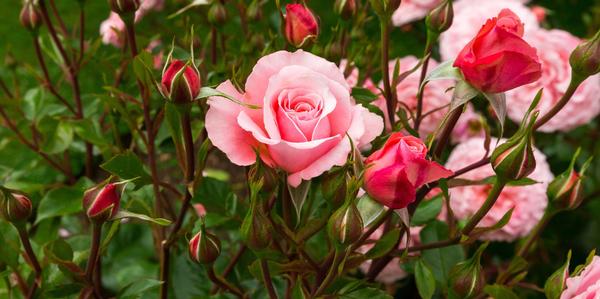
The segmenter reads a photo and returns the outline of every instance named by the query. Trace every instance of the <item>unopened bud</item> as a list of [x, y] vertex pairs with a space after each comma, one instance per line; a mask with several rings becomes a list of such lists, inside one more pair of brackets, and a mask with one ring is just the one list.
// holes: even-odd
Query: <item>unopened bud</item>
[[208, 21], [212, 24], [223, 24], [226, 22], [227, 18], [227, 11], [224, 5], [219, 1], [214, 1], [209, 9], [208, 14]]
[[591, 39], [582, 43], [576, 47], [571, 54], [570, 59], [569, 59], [573, 74], [579, 76], [583, 79], [596, 74], [600, 72], [600, 31], [598, 31], [595, 36]]
[[480, 262], [482, 253], [489, 243], [483, 243], [471, 258], [455, 265], [451, 268], [449, 276], [449, 283], [452, 291], [457, 298], [473, 298], [478, 295], [481, 294], [486, 283], [485, 280]]
[[110, 7], [112, 11], [120, 15], [127, 14], [131, 14], [135, 13], [138, 9], [140, 5], [140, 0], [109, 0], [108, 2]]
[[31, 200], [24, 195], [18, 193], [14, 193], [4, 187], [0, 187], [0, 217], [9, 222], [14, 224], [21, 223], [25, 222], [30, 216], [32, 211], [32, 205]]
[[544, 286], [544, 291], [546, 298], [551, 299], [559, 299], [564, 290], [566, 286], [566, 280], [569, 276], [569, 269], [571, 254], [571, 252], [569, 251], [566, 262], [547, 279]]
[[438, 35], [444, 32], [449, 29], [452, 24], [454, 15], [453, 11], [452, 0], [445, 0], [436, 7], [427, 15], [426, 20], [426, 25], [428, 30]]
[[221, 247], [220, 240], [214, 235], [207, 232], [203, 223], [201, 229], [189, 242], [189, 251], [191, 259], [196, 262], [202, 264], [210, 264], [214, 262], [219, 256], [221, 252]]
[[271, 233], [271, 225], [265, 214], [258, 204], [257, 200], [255, 199], [251, 206], [251, 207], [243, 221], [241, 227], [241, 236], [247, 246], [253, 250], [261, 250], [266, 248], [270, 245], [272, 240]]
[[315, 40], [319, 33], [319, 26], [316, 18], [312, 12], [304, 4], [286, 4], [285, 27], [285, 36], [288, 42], [295, 47], [299, 48]]
[[337, 14], [341, 15], [343, 19], [349, 19], [353, 17], [356, 13], [357, 11], [357, 5], [356, 0], [336, 0], [334, 6], [334, 10]]
[[34, 2], [30, 0], [25, 2], [22, 9], [20, 13], [20, 21], [22, 25], [27, 29], [31, 31], [35, 31], [41, 26], [42, 20], [38, 9]]
[[349, 201], [333, 213], [328, 222], [327, 230], [330, 238], [337, 247], [344, 247], [357, 241], [361, 237], [364, 227], [360, 213], [353, 201]]
[[105, 185], [99, 185], [85, 191], [83, 198], [83, 207], [88, 218], [95, 223], [103, 223], [115, 216], [119, 210], [120, 202], [120, 194], [116, 184], [109, 183]]
[[201, 86], [201, 80], [199, 74], [194, 65], [189, 65], [180, 60], [173, 60], [167, 68], [163, 72], [161, 83], [161, 92], [166, 99], [178, 104], [189, 104], [198, 96]]
[[324, 199], [331, 203], [332, 207], [337, 208], [341, 206], [344, 202], [346, 197], [347, 190], [346, 173], [346, 168], [340, 168], [338, 169], [332, 170], [323, 175], [323, 178], [321, 186]]
[[582, 182], [585, 171], [591, 161], [591, 159], [586, 162], [579, 173], [575, 169], [575, 163], [580, 151], [578, 150], [574, 156], [567, 170], [558, 176], [548, 185], [547, 194], [551, 205], [558, 210], [562, 210], [564, 209], [571, 210], [576, 208], [583, 202], [583, 195], [582, 197], [583, 187]]

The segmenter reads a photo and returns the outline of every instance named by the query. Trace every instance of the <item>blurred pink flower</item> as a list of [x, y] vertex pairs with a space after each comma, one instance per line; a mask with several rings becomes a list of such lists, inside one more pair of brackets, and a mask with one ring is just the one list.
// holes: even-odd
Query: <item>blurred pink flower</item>
[[523, 4], [524, 1], [512, 0], [458, 0], [453, 3], [454, 11], [453, 25], [440, 36], [440, 53], [443, 60], [454, 60], [458, 54], [477, 33], [484, 24], [486, 20], [497, 16], [502, 9], [507, 8], [516, 14], [524, 24], [524, 40], [528, 42], [528, 32], [539, 28], [539, 23], [536, 15], [528, 7]]
[[586, 266], [578, 276], [566, 278], [566, 288], [561, 295], [559, 299], [595, 299], [600, 297], [600, 256], [594, 256], [590, 264]]
[[126, 38], [125, 27], [124, 23], [117, 13], [111, 12], [109, 16], [106, 20], [101, 23], [100, 28], [100, 34], [102, 38], [102, 42], [105, 44], [109, 44], [119, 48], [123, 47]]
[[153, 56], [153, 67], [158, 70], [162, 68], [164, 52], [160, 47], [162, 46], [162, 42], [160, 40], [156, 39], [150, 42], [146, 48], [146, 50], [152, 54]]
[[[497, 201], [488, 214], [483, 218], [477, 227], [488, 227], [497, 223], [509, 209], [514, 208], [510, 221], [502, 229], [483, 234], [479, 239], [497, 241], [513, 241], [528, 234], [535, 225], [541, 218], [547, 205], [546, 187], [553, 178], [550, 168], [543, 153], [534, 148], [534, 155], [538, 166], [529, 177], [539, 183], [531, 185], [505, 187]], [[473, 215], [485, 200], [491, 185], [476, 185], [451, 188], [450, 193], [451, 198], [450, 205], [457, 219], [465, 219]], [[455, 171], [481, 159], [485, 155], [484, 138], [472, 138], [458, 145], [451, 153], [446, 164], [447, 168]], [[495, 174], [489, 164], [476, 170], [463, 174], [460, 178], [472, 180], [480, 180]], [[495, 144], [496, 140], [492, 140], [491, 147]]]
[[196, 212], [197, 216], [200, 217], [205, 217], [206, 215], [206, 210], [203, 204], [197, 203], [199, 204], [193, 204], [193, 207]]
[[[551, 30], [539, 29], [529, 33], [528, 42], [539, 50], [538, 56], [542, 65], [542, 76], [538, 81], [507, 92], [508, 115], [514, 122], [520, 122], [539, 89], [544, 88], [542, 98], [538, 106], [542, 114], [550, 110], [553, 105], [558, 102], [569, 84], [571, 73], [569, 62], [569, 56], [571, 52], [582, 40], [563, 30]], [[581, 85], [565, 107], [559, 113], [539, 129], [544, 132], [561, 131], [567, 131], [589, 122], [600, 113], [600, 76], [596, 75], [589, 78]]]
[[[386, 284], [390, 284], [407, 276], [407, 273], [401, 268], [400, 259], [398, 258], [393, 258], [388, 264], [378, 275], [375, 279], [380, 282]], [[381, 227], [373, 232], [369, 239], [372, 242], [358, 248], [358, 251], [364, 254], [368, 252], [374, 245], [374, 243], [382, 237], [383, 227]], [[419, 234], [422, 228], [423, 227], [410, 227], [410, 246], [414, 246], [420, 244], [420, 238]], [[372, 260], [367, 260], [361, 264], [360, 268], [364, 273], [368, 272], [371, 265]], [[397, 248], [405, 248], [407, 244], [406, 236], [405, 235]]]
[[467, 108], [460, 117], [452, 133], [451, 138], [452, 143], [459, 143], [464, 142], [470, 138], [479, 137], [485, 137], [485, 132], [483, 124], [484, 121], [482, 116], [477, 112], [473, 109], [471, 105], [468, 105]]
[[392, 17], [392, 21], [395, 26], [401, 26], [407, 24], [416, 20], [424, 18], [427, 14], [441, 2], [441, 0], [402, 0], [399, 8], [393, 13]]

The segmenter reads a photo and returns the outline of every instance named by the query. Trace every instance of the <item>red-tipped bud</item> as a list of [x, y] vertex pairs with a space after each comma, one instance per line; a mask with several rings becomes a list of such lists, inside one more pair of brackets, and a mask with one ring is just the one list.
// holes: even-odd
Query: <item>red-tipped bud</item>
[[336, 13], [342, 16], [342, 18], [346, 19], [350, 19], [351, 18], [356, 14], [357, 10], [357, 5], [356, 0], [336, 0], [334, 5], [334, 9]]
[[565, 210], [563, 209], [571, 210], [577, 208], [582, 203], [583, 199], [582, 193], [583, 191], [583, 182], [584, 174], [591, 161], [591, 159], [587, 161], [581, 168], [579, 173], [575, 169], [575, 164], [580, 152], [579, 149], [573, 157], [569, 166], [566, 171], [559, 175], [548, 185], [547, 192], [548, 197], [553, 208], [557, 210]]
[[26, 1], [24, 4], [22, 9], [20, 13], [20, 21], [22, 25], [27, 29], [31, 31], [35, 31], [41, 26], [42, 20], [38, 9], [33, 1]]
[[486, 242], [477, 250], [473, 257], [463, 262], [457, 264], [451, 268], [449, 282], [451, 287], [451, 291], [456, 298], [473, 298], [476, 296], [481, 294], [486, 283], [485, 278], [483, 274], [481, 264], [480, 266], [481, 255], [487, 246]]
[[328, 222], [327, 230], [330, 238], [337, 247], [344, 247], [357, 241], [361, 237], [364, 227], [361, 215], [353, 201], [351, 201], [346, 203], [332, 214]]
[[595, 36], [591, 39], [582, 43], [576, 47], [571, 54], [569, 61], [574, 75], [578, 75], [583, 79], [596, 74], [600, 72], [600, 31], [598, 31]]
[[140, 0], [108, 0], [109, 5], [112, 11], [120, 15], [127, 14], [131, 14], [135, 13], [140, 6]]
[[7, 221], [15, 224], [24, 222], [28, 219], [31, 214], [32, 210], [32, 204], [29, 198], [24, 195], [16, 193], [12, 193], [10, 190], [0, 187], [0, 217]]
[[214, 1], [210, 8], [209, 7], [208, 16], [208, 21], [212, 24], [222, 24], [226, 22], [227, 18], [227, 11], [224, 5], [219, 1]]
[[452, 24], [454, 15], [453, 11], [452, 0], [446, 0], [441, 3], [428, 14], [426, 18], [426, 25], [428, 30], [438, 35], [447, 30]]
[[105, 185], [99, 185], [87, 190], [84, 194], [83, 199], [83, 207], [85, 210], [87, 217], [92, 221], [96, 223], [103, 223], [115, 216], [119, 210], [120, 202], [120, 194], [118, 190], [117, 185], [110, 183]]
[[191, 66], [180, 60], [173, 60], [169, 66], [163, 72], [161, 83], [161, 92], [165, 98], [177, 104], [187, 104], [192, 102], [198, 95], [200, 91], [201, 83], [200, 75], [193, 65]]
[[319, 33], [319, 26], [316, 18], [312, 12], [305, 5], [299, 4], [286, 4], [285, 27], [285, 36], [288, 42], [295, 47], [299, 48], [316, 39]]
[[202, 264], [210, 264], [214, 262], [219, 256], [221, 252], [221, 246], [220, 241], [215, 235], [208, 233], [202, 225], [201, 231], [196, 234], [189, 242], [189, 251], [191, 259], [196, 262]]

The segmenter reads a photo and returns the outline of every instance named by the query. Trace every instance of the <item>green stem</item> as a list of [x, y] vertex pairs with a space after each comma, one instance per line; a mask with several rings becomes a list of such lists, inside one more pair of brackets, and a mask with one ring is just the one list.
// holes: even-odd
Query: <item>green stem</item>
[[468, 235], [477, 225], [490, 210], [493, 206], [500, 195], [507, 182], [507, 181], [499, 177], [497, 177], [496, 181], [493, 185], [491, 190], [489, 191], [488, 196], [486, 200], [483, 204], [477, 211], [469, 220], [466, 224], [461, 231], [463, 235]]
[[541, 219], [536, 225], [525, 240], [523, 244], [520, 246], [515, 256], [524, 257], [528, 254], [531, 247], [539, 238], [542, 232], [547, 225], [550, 220], [556, 213], [554, 212], [546, 212]]
[[421, 72], [419, 82], [419, 90], [417, 94], [417, 101], [416, 114], [414, 124], [414, 129], [417, 133], [422, 119], [423, 101], [424, 85], [422, 89], [421, 87], [426, 76], [430, 59], [433, 44], [437, 38], [435, 40], [431, 36], [429, 31], [424, 52], [424, 55], [422, 59]]
[[540, 127], [546, 123], [553, 117], [562, 110], [563, 107], [565, 106], [576, 91], [579, 86], [585, 79], [572, 74], [569, 85], [567, 89], [561, 98], [548, 112], [538, 119], [534, 125], [534, 130], [536, 130]]
[[338, 273], [338, 268], [340, 264], [344, 258], [345, 254], [345, 250], [339, 249], [335, 249], [334, 258], [333, 256], [333, 261], [325, 278], [318, 287], [315, 291], [312, 296], [314, 298], [319, 297], [327, 288], [330, 284], [334, 280]]
[[209, 265], [208, 267], [207, 265], [207, 270], [208, 276], [210, 280], [221, 288], [226, 290], [237, 296], [239, 298], [244, 298], [246, 297], [242, 291], [238, 288], [227, 281], [222, 277], [217, 275], [215, 272], [214, 267], [213, 265]]
[[277, 299], [278, 297], [277, 293], [275, 291], [269, 270], [268, 264], [266, 260], [261, 258], [260, 263], [262, 275], [262, 276], [265, 286], [267, 289], [270, 299]]
[[100, 245], [101, 245], [101, 236], [102, 224], [98, 224], [94, 223], [92, 230], [92, 241], [90, 250], [90, 254], [88, 259], [86, 268], [85, 272], [85, 276], [86, 280], [92, 287], [97, 297], [100, 293], [99, 288], [100, 286], [94, 283], [93, 275], [96, 265], [98, 261]]
[[384, 91], [384, 97], [386, 101], [387, 115], [390, 122], [390, 128], [393, 128], [395, 121], [395, 111], [396, 105], [390, 81], [389, 66], [389, 49], [390, 21], [389, 17], [384, 17], [382, 16], [380, 21], [381, 37], [381, 62], [382, 76]]
[[29, 299], [33, 298], [37, 289], [41, 285], [42, 270], [38, 260], [32, 248], [31, 244], [29, 240], [29, 235], [24, 225], [18, 225], [14, 227], [16, 227], [27, 258], [33, 269], [35, 274], [35, 278], [33, 283], [30, 288], [26, 298]]
[[460, 106], [449, 112], [450, 114], [446, 122], [443, 127], [433, 151], [433, 157], [440, 157], [448, 143], [452, 132], [458, 121], [464, 109], [465, 104]]

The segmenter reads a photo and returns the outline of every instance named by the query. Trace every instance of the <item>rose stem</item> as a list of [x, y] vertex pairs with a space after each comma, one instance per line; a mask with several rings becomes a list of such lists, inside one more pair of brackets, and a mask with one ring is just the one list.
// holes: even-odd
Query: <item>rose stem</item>
[[90, 254], [87, 263], [85, 273], [85, 277], [87, 281], [92, 287], [97, 297], [102, 298], [99, 289], [99, 285], [95, 284], [94, 281], [93, 275], [97, 262], [98, 262], [101, 239], [102, 224], [98, 224], [94, 223], [92, 227], [92, 241], [90, 250]]
[[316, 298], [320, 296], [334, 279], [337, 275], [337, 271], [339, 264], [343, 261], [345, 254], [345, 250], [335, 249], [334, 258], [333, 256], [333, 261], [325, 278], [314, 292], [312, 297]]
[[227, 290], [240, 298], [245, 298], [245, 296], [243, 292], [235, 286], [226, 281], [224, 278], [217, 275], [216, 274], [214, 270], [214, 265], [208, 265], [207, 267], [207, 271], [209, 279], [214, 283], [219, 286], [223, 289]]
[[381, 35], [381, 61], [382, 75], [384, 91], [384, 95], [386, 102], [387, 113], [390, 123], [391, 128], [393, 128], [395, 121], [395, 111], [396, 103], [395, 103], [390, 82], [389, 69], [388, 61], [389, 59], [389, 38], [390, 32], [389, 17], [381, 17], [380, 23]]
[[433, 157], [440, 157], [444, 149], [447, 145], [451, 134], [459, 119], [464, 109], [465, 104], [460, 106], [449, 112], [450, 114], [446, 122], [443, 126], [442, 131], [434, 148], [433, 153]]
[[[232, 271], [235, 266], [235, 265], [239, 260], [247, 248], [246, 245], [241, 245], [237, 252], [232, 258], [229, 263], [225, 268], [222, 274], [223, 277], [227, 277], [230, 272]], [[214, 294], [218, 291], [220, 287], [216, 285], [210, 290], [210, 294]]]
[[419, 82], [419, 89], [417, 95], [417, 101], [416, 114], [414, 124], [414, 129], [417, 133], [422, 119], [423, 99], [424, 90], [425, 86], [421, 87], [426, 76], [430, 59], [432, 49], [432, 45], [431, 38], [427, 38], [426, 47], [425, 45], [424, 55], [422, 59], [421, 72]]
[[279, 297], [278, 296], [274, 289], [271, 277], [269, 270], [267, 261], [265, 259], [261, 259], [260, 262], [262, 276], [265, 286], [267, 289], [270, 299], [276, 299]]
[[560, 111], [568, 102], [575, 92], [579, 86], [585, 79], [574, 75], [572, 75], [568, 88], [560, 99], [548, 112], [538, 119], [534, 125], [534, 131], [546, 123]]
[[31, 265], [35, 273], [35, 278], [33, 283], [30, 288], [26, 298], [29, 299], [33, 298], [38, 287], [41, 282], [42, 270], [38, 260], [32, 248], [31, 244], [29, 240], [29, 234], [26, 229], [24, 225], [17, 225], [16, 227], [22, 244], [24, 248], [25, 252], [25, 256]]

